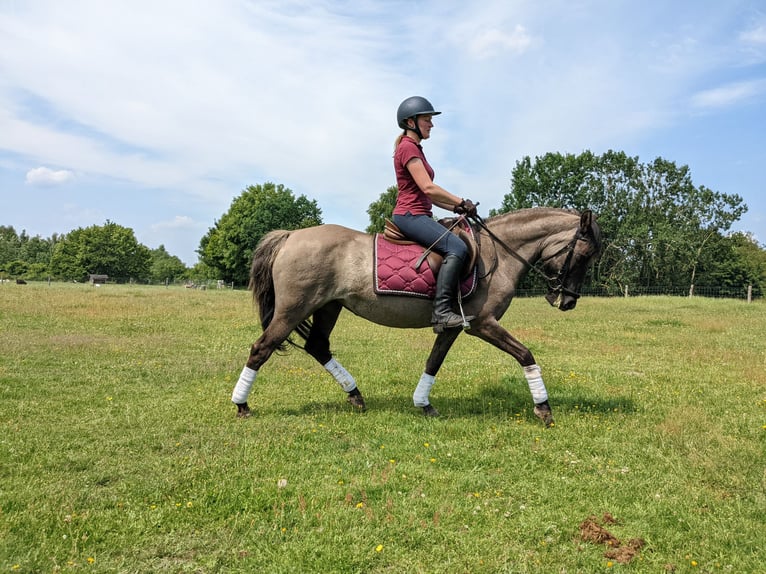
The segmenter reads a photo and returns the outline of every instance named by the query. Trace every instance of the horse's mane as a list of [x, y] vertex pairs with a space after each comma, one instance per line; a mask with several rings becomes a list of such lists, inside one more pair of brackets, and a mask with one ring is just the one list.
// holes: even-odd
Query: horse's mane
[[513, 218], [530, 219], [538, 217], [542, 215], [554, 214], [558, 213], [563, 214], [569, 214], [579, 216], [580, 212], [574, 209], [551, 207], [529, 207], [502, 213], [487, 218], [487, 222], [495, 220], [500, 220], [506, 218]]

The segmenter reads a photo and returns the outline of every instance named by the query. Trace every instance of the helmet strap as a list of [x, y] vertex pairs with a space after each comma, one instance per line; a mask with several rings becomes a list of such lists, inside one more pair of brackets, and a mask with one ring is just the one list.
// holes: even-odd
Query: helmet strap
[[417, 134], [418, 137], [422, 142], [423, 136], [418, 124], [418, 118], [417, 116], [413, 116], [412, 118], [414, 122], [414, 128], [411, 128], [408, 126], [407, 130], [412, 131]]

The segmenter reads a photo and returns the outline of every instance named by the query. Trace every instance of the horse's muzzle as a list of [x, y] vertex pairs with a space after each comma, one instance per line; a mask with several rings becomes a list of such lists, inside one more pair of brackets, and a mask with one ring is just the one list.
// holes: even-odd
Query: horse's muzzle
[[562, 311], [567, 311], [575, 308], [580, 294], [575, 295], [559, 290], [552, 290], [545, 295], [545, 299], [548, 301], [550, 305]]

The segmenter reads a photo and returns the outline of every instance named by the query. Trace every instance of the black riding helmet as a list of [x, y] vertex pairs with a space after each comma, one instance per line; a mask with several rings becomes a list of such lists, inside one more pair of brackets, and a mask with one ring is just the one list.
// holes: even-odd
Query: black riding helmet
[[[414, 118], [419, 115], [438, 115], [442, 112], [435, 111], [432, 105], [426, 98], [419, 96], [413, 96], [404, 100], [399, 106], [397, 112], [397, 120], [399, 127], [405, 130], [410, 129], [406, 124], [406, 120], [410, 118]], [[422, 139], [422, 135], [416, 121], [414, 130]]]

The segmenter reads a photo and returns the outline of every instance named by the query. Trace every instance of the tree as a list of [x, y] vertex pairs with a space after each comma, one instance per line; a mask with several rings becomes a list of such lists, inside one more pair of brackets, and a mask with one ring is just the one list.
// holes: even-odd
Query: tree
[[367, 213], [370, 219], [370, 224], [365, 231], [370, 234], [378, 233], [384, 231], [385, 219], [391, 217], [395, 206], [398, 193], [398, 186], [391, 186], [385, 192], [381, 194], [378, 200], [370, 204], [367, 210]]
[[75, 229], [65, 236], [56, 244], [51, 259], [51, 272], [57, 277], [69, 280], [85, 280], [89, 274], [105, 274], [112, 278], [147, 280], [150, 276], [151, 254], [150, 250], [136, 240], [133, 230], [107, 220], [106, 225]]
[[20, 258], [20, 253], [21, 243], [18, 235], [13, 226], [0, 226], [0, 268], [5, 268], [7, 264]]
[[604, 241], [604, 252], [594, 271], [594, 280], [607, 289], [620, 290], [626, 284], [637, 286], [659, 286], [671, 289], [688, 288], [698, 279], [702, 268], [712, 273], [712, 239], [722, 237], [747, 209], [738, 195], [715, 192], [703, 186], [694, 186], [687, 166], [678, 167], [675, 163], [659, 158], [648, 164], [641, 164], [637, 157], [629, 157], [622, 152], [610, 151], [598, 157], [588, 151], [578, 155], [550, 153], [531, 161], [528, 156], [516, 164], [513, 171], [511, 192], [504, 197], [500, 212], [532, 206], [546, 206], [579, 209], [591, 208], [597, 214]]
[[321, 211], [315, 200], [309, 200], [303, 195], [295, 198], [292, 191], [284, 186], [268, 182], [262, 185], [250, 185], [233, 201], [228, 212], [223, 215], [200, 241], [200, 246], [197, 251], [203, 264], [218, 271], [220, 279], [240, 285], [247, 285], [252, 253], [259, 240], [268, 232], [277, 229], [292, 230], [322, 224]]
[[164, 245], [160, 245], [157, 249], [151, 250], [151, 262], [150, 277], [153, 283], [164, 283], [166, 280], [172, 282], [179, 279], [186, 274], [188, 270], [185, 264], [177, 256], [173, 256], [168, 253]]

